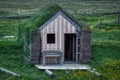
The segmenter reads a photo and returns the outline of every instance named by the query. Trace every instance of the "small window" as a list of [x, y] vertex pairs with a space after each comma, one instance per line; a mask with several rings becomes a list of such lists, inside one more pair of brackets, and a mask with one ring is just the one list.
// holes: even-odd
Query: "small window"
[[47, 34], [47, 42], [48, 44], [55, 43], [55, 34]]

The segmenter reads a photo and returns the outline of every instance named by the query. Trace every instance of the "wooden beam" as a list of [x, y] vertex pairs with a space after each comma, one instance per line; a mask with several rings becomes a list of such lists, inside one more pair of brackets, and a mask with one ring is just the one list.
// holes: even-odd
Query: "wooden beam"
[[96, 69], [94, 69], [92, 70], [88, 69], [88, 71], [99, 77], [100, 76], [102, 75], [94, 70]]
[[5, 72], [14, 76], [22, 76], [18, 74], [11, 71], [4, 68], [0, 67], [0, 70]]

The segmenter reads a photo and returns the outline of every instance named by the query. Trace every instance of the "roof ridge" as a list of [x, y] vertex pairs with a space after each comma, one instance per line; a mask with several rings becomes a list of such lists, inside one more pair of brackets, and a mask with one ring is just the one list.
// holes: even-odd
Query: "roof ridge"
[[[57, 4], [52, 4], [54, 5], [47, 5], [47, 7], [42, 8], [36, 15], [28, 20], [28, 22], [22, 25], [24, 29], [25, 28], [27, 28], [25, 29], [29, 31], [34, 30], [32, 31], [36, 30], [41, 26], [48, 20], [53, 16], [59, 11], [61, 11], [66, 15], [74, 22], [80, 26], [82, 26], [84, 27], [81, 28], [85, 27], [85, 24], [84, 26], [82, 25], [84, 24], [80, 24], [74, 17], [61, 7]], [[90, 27], [86, 28], [86, 30], [90, 31], [90, 29], [87, 29]]]

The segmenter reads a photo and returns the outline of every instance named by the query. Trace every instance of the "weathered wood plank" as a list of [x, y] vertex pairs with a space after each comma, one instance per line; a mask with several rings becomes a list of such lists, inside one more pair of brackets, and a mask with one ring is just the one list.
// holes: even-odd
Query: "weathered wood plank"
[[63, 64], [62, 66], [60, 65], [45, 65], [47, 66], [41, 65], [34, 65], [39, 69], [47, 69], [60, 70], [69, 70], [67, 69], [74, 70], [76, 69], [79, 70], [77, 69], [82, 70], [89, 70], [90, 68], [90, 66], [83, 64]]
[[22, 76], [18, 74], [7, 69], [0, 67], [0, 70], [5, 72], [14, 76]]
[[92, 69], [88, 69], [88, 71], [94, 74], [99, 77], [100, 76], [102, 75], [94, 70], [96, 69], [90, 70]]

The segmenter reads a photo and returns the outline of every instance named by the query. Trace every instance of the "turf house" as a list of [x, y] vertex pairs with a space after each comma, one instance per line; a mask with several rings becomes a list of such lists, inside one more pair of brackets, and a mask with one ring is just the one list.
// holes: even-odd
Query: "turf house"
[[22, 39], [24, 42], [24, 49], [28, 50], [30, 54], [29, 58], [30, 60], [33, 64], [50, 65], [54, 65], [71, 64], [84, 62], [88, 62], [90, 61], [91, 51], [91, 33], [92, 33], [89, 27], [83, 24], [79, 23], [70, 15], [59, 6], [57, 5], [50, 5], [40, 10], [40, 12], [30, 19], [24, 23], [22, 30]]

